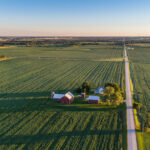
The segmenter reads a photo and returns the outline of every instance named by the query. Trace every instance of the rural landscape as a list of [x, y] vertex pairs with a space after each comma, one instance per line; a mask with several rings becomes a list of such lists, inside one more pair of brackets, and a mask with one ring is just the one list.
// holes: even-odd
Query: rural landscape
[[[124, 49], [124, 41], [120, 39], [108, 39], [98, 38], [97, 40], [90, 38], [86, 39], [74, 38], [73, 39], [67, 38], [52, 39], [36, 38], [1, 38], [1, 44], [0, 51], [1, 55], [0, 68], [0, 128], [0, 149], [87, 149], [127, 149], [127, 128], [126, 105], [123, 101], [119, 104], [111, 102], [113, 97], [105, 98], [111, 90], [107, 90], [107, 84], [115, 83], [119, 88], [123, 94], [121, 99], [125, 100], [125, 72]], [[132, 46], [135, 50], [127, 50], [129, 58], [131, 78], [133, 85], [133, 99], [141, 110], [146, 107], [146, 111], [142, 115], [148, 115], [149, 109], [149, 76], [148, 72], [149, 58], [149, 48], [147, 42], [144, 44], [143, 40], [135, 41], [131, 44], [130, 37], [126, 42], [126, 47]], [[52, 99], [51, 94], [52, 91], [62, 94], [71, 91], [74, 95], [74, 100], [71, 104], [66, 105]], [[100, 104], [91, 104], [84, 99], [77, 97], [81, 92], [85, 92], [87, 97], [90, 95], [95, 95], [94, 92], [99, 86], [104, 87], [104, 94], [96, 94], [100, 99]], [[139, 146], [143, 140], [142, 146], [148, 150], [149, 144], [149, 132], [144, 130], [144, 132], [140, 126], [137, 130], [140, 139]], [[85, 82], [90, 85], [90, 90], [82, 91], [82, 87]], [[141, 123], [141, 112], [137, 108], [138, 115], [138, 123]], [[148, 121], [146, 117], [144, 122]], [[144, 51], [141, 50], [143, 47]]]
[[150, 19], [150, 0], [127, 0], [123, 1], [119, 0], [43, 0], [6, 0], [0, 2], [0, 150], [150, 150]]

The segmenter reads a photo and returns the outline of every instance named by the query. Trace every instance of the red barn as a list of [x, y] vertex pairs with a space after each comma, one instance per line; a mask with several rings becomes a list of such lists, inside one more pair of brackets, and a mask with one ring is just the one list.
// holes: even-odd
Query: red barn
[[67, 93], [62, 97], [60, 101], [61, 101], [62, 104], [71, 104], [74, 99], [74, 97], [72, 93], [69, 92]]
[[95, 104], [99, 104], [100, 103], [100, 99], [99, 96], [90, 96], [85, 100], [88, 100], [88, 103]]

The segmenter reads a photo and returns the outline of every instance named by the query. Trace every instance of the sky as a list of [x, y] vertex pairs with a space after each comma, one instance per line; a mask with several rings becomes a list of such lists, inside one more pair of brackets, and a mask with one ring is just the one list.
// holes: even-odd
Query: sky
[[0, 36], [150, 36], [150, 0], [0, 0]]

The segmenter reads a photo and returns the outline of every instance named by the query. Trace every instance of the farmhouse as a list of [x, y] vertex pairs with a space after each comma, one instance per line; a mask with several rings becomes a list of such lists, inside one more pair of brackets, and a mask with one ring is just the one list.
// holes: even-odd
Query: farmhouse
[[94, 90], [94, 94], [103, 94], [104, 88], [102, 87], [97, 87], [99, 88]]
[[99, 96], [90, 96], [85, 100], [88, 100], [88, 103], [95, 104], [99, 104], [100, 103], [100, 99]]
[[74, 99], [74, 97], [72, 93], [70, 92], [69, 92], [65, 94], [60, 100], [62, 104], [71, 104]]

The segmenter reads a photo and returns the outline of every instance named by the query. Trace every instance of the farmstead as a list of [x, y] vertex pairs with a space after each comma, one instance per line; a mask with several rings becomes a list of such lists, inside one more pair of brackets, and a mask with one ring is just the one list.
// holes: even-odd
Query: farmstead
[[59, 101], [63, 104], [71, 104], [74, 99], [74, 97], [72, 93], [70, 92], [65, 93], [67, 94], [56, 94], [53, 92], [51, 97], [52, 97], [53, 100], [58, 101]]

